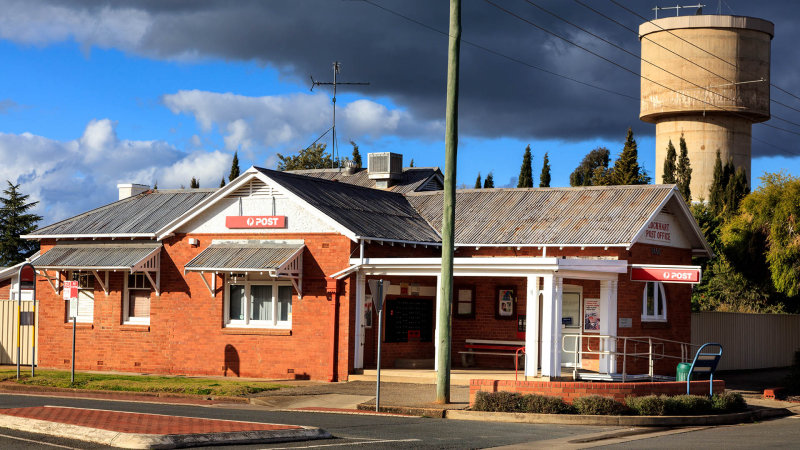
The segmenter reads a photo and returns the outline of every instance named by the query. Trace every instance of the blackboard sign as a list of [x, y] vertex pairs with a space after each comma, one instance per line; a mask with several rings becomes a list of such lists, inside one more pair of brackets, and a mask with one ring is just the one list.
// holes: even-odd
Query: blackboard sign
[[387, 300], [384, 313], [386, 318], [385, 342], [432, 342], [433, 336], [433, 315], [434, 301], [427, 299], [416, 299], [403, 298]]

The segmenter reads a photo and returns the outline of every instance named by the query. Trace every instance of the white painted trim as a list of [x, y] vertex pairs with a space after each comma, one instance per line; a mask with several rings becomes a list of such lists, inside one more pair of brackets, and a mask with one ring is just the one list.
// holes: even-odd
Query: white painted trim
[[24, 235], [19, 236], [24, 239], [34, 240], [35, 239], [89, 239], [108, 238], [113, 239], [156, 238], [156, 233], [140, 233], [126, 234], [104, 233], [101, 234], [70, 234], [48, 235], [38, 235], [34, 234]]
[[713, 257], [714, 253], [708, 244], [702, 232], [698, 226], [690, 210], [684, 201], [677, 187], [673, 187], [667, 196], [651, 214], [645, 222], [641, 229], [635, 234], [628, 248], [629, 250], [634, 244], [639, 243], [648, 226], [655, 218], [666, 206], [669, 201], [675, 199], [675, 203], [679, 204], [678, 208], [683, 212], [684, 217], [682, 222], [688, 222], [692, 231], [695, 233], [695, 237], [699, 240], [703, 248], [699, 249], [691, 248], [692, 252], [697, 254], [698, 250], [706, 252], [706, 256]]
[[356, 265], [352, 265], [347, 268], [335, 273], [330, 275], [329, 277], [331, 278], [335, 278], [339, 280], [343, 279], [347, 277], [354, 272], [358, 270], [361, 266], [361, 264], [354, 264]]
[[[370, 244], [372, 241], [379, 242], [388, 242], [393, 244], [396, 243], [404, 245], [416, 245], [438, 247], [442, 246], [441, 242], [415, 241], [403, 240], [384, 238], [380, 238], [360, 236], [356, 236], [357, 239], [370, 241]], [[434, 229], [433, 231], [438, 235], [440, 234]]]
[[567, 244], [551, 243], [543, 244], [539, 243], [515, 244], [510, 243], [496, 244], [470, 243], [455, 243], [455, 247], [495, 247], [499, 248], [512, 247], [521, 247], [525, 248], [530, 247], [538, 247], [536, 248], [551, 247], [571, 248], [578, 247], [601, 247], [605, 248], [610, 247], [629, 247], [631, 243], [603, 243], [599, 244], [595, 243], [591, 244]]
[[252, 167], [237, 178], [215, 192], [201, 201], [182, 215], [178, 217], [163, 227], [155, 233], [157, 240], [161, 241], [171, 235], [179, 228], [195, 218], [210, 207], [226, 197], [231, 193], [256, 177], [259, 172]]
[[647, 229], [648, 225], [654, 220], [657, 215], [661, 213], [661, 212], [672, 197], [678, 193], [677, 187], [673, 187], [670, 192], [651, 213], [645, 221], [643, 225], [635, 235], [631, 241], [630, 245], [628, 249], [638, 242]]

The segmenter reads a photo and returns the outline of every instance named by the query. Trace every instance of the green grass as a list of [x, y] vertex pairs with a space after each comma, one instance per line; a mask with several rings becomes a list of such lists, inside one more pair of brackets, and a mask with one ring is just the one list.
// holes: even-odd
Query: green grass
[[70, 372], [66, 371], [42, 370], [37, 370], [36, 376], [32, 378], [29, 371], [21, 374], [21, 379], [16, 381], [16, 369], [2, 369], [0, 373], [0, 381], [7, 381], [16, 382], [22, 385], [93, 390], [142, 392], [190, 394], [217, 396], [233, 396], [242, 397], [263, 391], [280, 389], [288, 386], [268, 382], [202, 378], [166, 376], [101, 374], [76, 372], [74, 385], [70, 383]]

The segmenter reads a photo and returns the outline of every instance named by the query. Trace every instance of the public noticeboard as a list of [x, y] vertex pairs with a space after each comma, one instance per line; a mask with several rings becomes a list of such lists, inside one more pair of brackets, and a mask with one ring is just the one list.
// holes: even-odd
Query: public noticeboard
[[695, 284], [700, 282], [701, 278], [701, 268], [698, 266], [635, 265], [631, 265], [631, 281], [658, 281], [668, 283], [686, 283]]

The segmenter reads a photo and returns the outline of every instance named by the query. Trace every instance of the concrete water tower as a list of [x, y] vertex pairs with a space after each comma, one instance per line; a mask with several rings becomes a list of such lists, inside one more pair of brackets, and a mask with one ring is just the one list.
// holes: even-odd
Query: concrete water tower
[[[693, 200], [706, 199], [712, 182], [716, 151], [720, 151], [723, 164], [730, 158], [737, 167], [743, 168], [751, 181], [751, 124], [770, 119], [770, 48], [774, 30], [773, 23], [758, 18], [720, 15], [695, 15], [662, 18], [642, 24], [639, 28], [642, 64], [640, 120], [656, 124], [656, 170], [654, 182], [661, 183], [667, 145], [671, 139], [677, 151], [680, 135], [684, 135], [693, 172], [690, 186]], [[652, 62], [668, 72], [648, 64], [645, 60]]]

